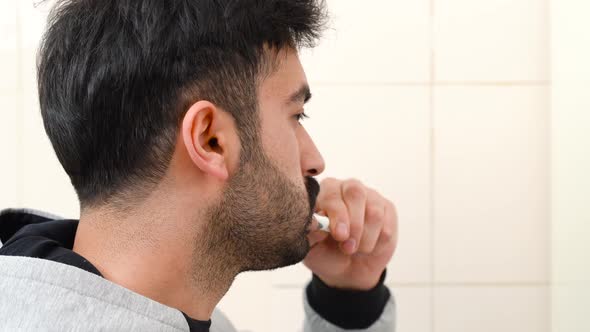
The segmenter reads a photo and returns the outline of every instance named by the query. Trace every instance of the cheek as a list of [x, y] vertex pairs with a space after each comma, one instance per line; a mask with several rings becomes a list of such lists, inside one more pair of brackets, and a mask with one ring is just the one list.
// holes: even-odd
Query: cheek
[[295, 178], [300, 177], [301, 173], [300, 166], [299, 145], [296, 133], [293, 128], [286, 126], [276, 126], [271, 129], [263, 140], [268, 156], [276, 165], [282, 171], [290, 178]]

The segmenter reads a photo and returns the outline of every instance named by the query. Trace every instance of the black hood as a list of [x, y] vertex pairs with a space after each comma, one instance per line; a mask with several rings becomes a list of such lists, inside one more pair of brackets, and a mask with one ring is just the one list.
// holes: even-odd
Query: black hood
[[72, 250], [79, 220], [64, 219], [45, 213], [31, 210], [17, 209], [8, 209], [0, 212], [0, 241], [4, 244], [0, 249], [0, 255], [11, 256], [20, 256], [41, 258], [76, 266], [93, 273], [100, 275], [100, 273], [92, 264]]
[[[0, 240], [2, 243], [6, 243], [19, 232], [19, 237], [23, 233], [38, 233], [48, 235], [47, 232], [54, 233], [49, 231], [55, 227], [53, 221], [64, 220], [58, 217], [38, 211], [22, 209], [8, 209], [0, 211]], [[64, 233], [57, 237], [59, 237], [65, 240]], [[77, 227], [77, 222], [75, 222], [74, 235]]]

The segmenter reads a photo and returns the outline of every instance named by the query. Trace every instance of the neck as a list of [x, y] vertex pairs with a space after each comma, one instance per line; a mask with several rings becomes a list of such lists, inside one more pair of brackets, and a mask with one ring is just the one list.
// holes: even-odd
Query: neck
[[[108, 280], [165, 305], [178, 309], [194, 319], [209, 320], [215, 307], [230, 287], [234, 278], [239, 272], [238, 268], [232, 269], [232, 265], [223, 258], [223, 254], [209, 248], [207, 239], [203, 237], [204, 232], [197, 225], [204, 225], [205, 220], [197, 220], [174, 214], [183, 209], [162, 207], [162, 200], [157, 210], [148, 208], [158, 206], [149, 201], [137, 210], [143, 213], [130, 213], [123, 216], [118, 216], [107, 210], [82, 213], [76, 236], [73, 250], [94, 264], [104, 277]], [[161, 211], [173, 211], [166, 215]]]

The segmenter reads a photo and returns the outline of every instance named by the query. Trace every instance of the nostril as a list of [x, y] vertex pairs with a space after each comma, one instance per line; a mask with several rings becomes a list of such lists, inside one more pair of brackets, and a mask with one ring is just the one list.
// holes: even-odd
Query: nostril
[[317, 169], [311, 169], [307, 171], [312, 175], [317, 175], [318, 173]]

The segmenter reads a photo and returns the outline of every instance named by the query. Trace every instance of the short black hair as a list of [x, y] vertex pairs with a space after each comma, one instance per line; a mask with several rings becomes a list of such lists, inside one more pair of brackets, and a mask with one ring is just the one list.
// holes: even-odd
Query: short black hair
[[258, 141], [258, 112], [257, 87], [269, 66], [269, 51], [289, 48], [314, 47], [326, 21], [325, 1], [303, 0], [61, 0], [52, 8], [38, 54], [38, 86], [41, 111], [45, 129], [60, 162], [69, 176], [83, 208], [109, 203], [121, 197], [130, 198], [140, 195], [142, 190], [160, 181], [170, 163], [182, 119], [189, 106], [197, 100], [209, 100], [235, 117], [243, 147], [240, 159], [247, 158], [247, 147]]

